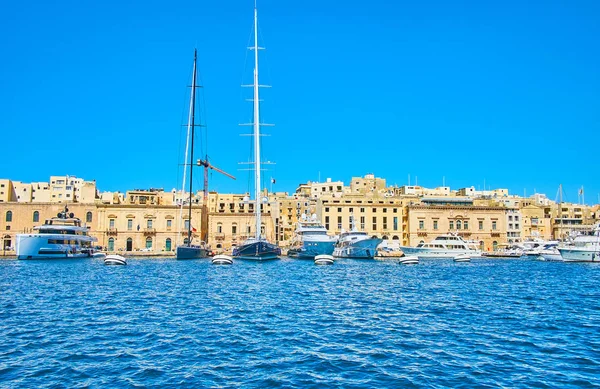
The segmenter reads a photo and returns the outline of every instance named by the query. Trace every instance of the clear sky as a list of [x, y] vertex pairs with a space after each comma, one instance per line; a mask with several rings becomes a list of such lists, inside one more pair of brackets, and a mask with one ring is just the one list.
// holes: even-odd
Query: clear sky
[[[349, 182], [351, 177], [372, 173], [400, 186], [410, 181], [431, 188], [445, 183], [455, 189], [467, 186], [505, 188], [516, 194], [544, 192], [553, 200], [562, 182], [567, 200], [577, 202], [577, 189], [583, 184], [587, 203], [597, 202], [600, 191], [600, 1], [449, 1], [445, 0], [397, 1], [258, 0], [261, 39], [261, 82], [274, 87], [262, 92], [261, 118], [277, 126], [265, 129], [271, 136], [263, 138], [263, 159], [277, 162], [264, 176], [276, 178], [275, 190], [292, 192], [300, 182], [329, 178]], [[164, 187], [168, 191], [180, 182], [181, 144], [194, 46], [198, 48], [209, 141], [202, 143], [215, 165], [239, 177], [234, 181], [215, 173], [211, 175], [211, 190], [240, 193], [250, 191], [248, 174], [237, 163], [250, 160], [250, 138], [238, 135], [248, 129], [237, 125], [251, 119], [250, 91], [239, 85], [251, 82], [251, 52], [246, 50], [252, 30], [253, 0], [191, 1], [6, 1], [0, 14], [0, 126], [2, 137], [0, 176], [22, 181], [47, 181], [50, 175], [73, 175], [97, 181], [100, 190]]]

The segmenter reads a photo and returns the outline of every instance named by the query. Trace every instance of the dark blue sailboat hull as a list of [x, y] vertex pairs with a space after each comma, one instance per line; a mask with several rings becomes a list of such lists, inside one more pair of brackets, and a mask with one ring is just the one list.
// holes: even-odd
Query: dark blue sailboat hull
[[233, 252], [233, 256], [238, 259], [258, 260], [258, 261], [278, 259], [281, 254], [281, 249], [277, 246], [266, 241], [259, 241], [242, 245], [235, 248]]
[[207, 249], [202, 247], [196, 246], [178, 246], [176, 250], [176, 259], [181, 260], [207, 258], [209, 253]]

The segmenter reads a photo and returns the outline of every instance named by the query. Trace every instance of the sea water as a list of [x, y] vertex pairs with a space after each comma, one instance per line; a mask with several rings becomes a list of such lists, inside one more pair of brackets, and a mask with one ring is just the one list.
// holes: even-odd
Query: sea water
[[75, 387], [129, 388], [144, 387], [344, 388], [441, 387], [592, 387], [600, 385], [600, 265], [516, 260], [474, 260], [470, 263], [455, 263], [450, 260], [423, 261], [415, 266], [401, 266], [395, 261], [339, 260], [332, 266], [315, 266], [312, 261], [285, 259], [264, 263], [237, 261], [233, 266], [213, 266], [208, 260], [178, 261], [173, 259], [129, 260], [128, 266], [106, 266], [99, 260], [30, 261], [0, 260], [0, 386], [8, 388]]

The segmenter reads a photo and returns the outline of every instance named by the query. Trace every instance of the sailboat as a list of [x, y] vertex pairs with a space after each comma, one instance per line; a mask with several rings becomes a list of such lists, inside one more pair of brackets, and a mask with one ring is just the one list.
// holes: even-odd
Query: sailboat
[[[210, 249], [207, 244], [207, 235], [201, 234], [202, 241], [198, 244], [192, 244], [193, 238], [192, 233], [194, 229], [192, 225], [193, 184], [194, 148], [194, 136], [196, 124], [195, 123], [195, 106], [197, 83], [197, 51], [195, 48], [194, 53], [194, 57], [189, 116], [187, 125], [190, 156], [189, 161], [189, 187], [187, 237], [183, 245], [178, 245], [176, 249], [176, 258], [182, 260], [204, 258], [209, 257]], [[202, 216], [207, 215], [207, 195], [206, 170], [205, 172], [205, 183]], [[202, 161], [198, 160], [198, 165], [205, 165], [205, 170], [209, 166], [207, 161]], [[207, 223], [202, 223], [201, 228], [207, 228]], [[184, 187], [185, 185], [185, 177], [186, 171], [184, 166]], [[186, 151], [188, 150], [186, 144]]]
[[254, 168], [255, 190], [255, 236], [248, 239], [242, 244], [236, 247], [233, 251], [233, 256], [240, 259], [261, 260], [266, 260], [277, 259], [281, 254], [281, 249], [276, 245], [267, 241], [262, 234], [261, 227], [261, 181], [260, 168], [261, 164], [260, 153], [260, 138], [259, 93], [258, 70], [258, 54], [257, 9], [255, 2], [254, 11], [254, 46], [250, 49], [254, 50], [254, 65], [253, 80], [253, 105], [254, 109], [253, 122]]

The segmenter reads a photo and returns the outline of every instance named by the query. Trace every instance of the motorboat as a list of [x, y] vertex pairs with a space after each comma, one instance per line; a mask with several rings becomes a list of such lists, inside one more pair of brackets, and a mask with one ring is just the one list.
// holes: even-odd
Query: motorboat
[[471, 255], [467, 254], [460, 254], [453, 258], [454, 262], [470, 262], [471, 260]]
[[460, 236], [452, 234], [447, 234], [443, 235], [440, 235], [430, 242], [426, 243], [424, 242], [417, 245], [416, 247], [402, 246], [399, 248], [407, 255], [415, 255], [422, 259], [427, 259], [448, 258], [452, 259], [459, 255], [464, 254], [472, 256], [481, 256], [481, 251], [472, 243], [467, 242]]
[[366, 232], [357, 231], [354, 216], [351, 216], [351, 231], [342, 231], [336, 244], [332, 255], [337, 258], [362, 258], [373, 259], [377, 254], [377, 248], [383, 240], [376, 237], [369, 237]]
[[404, 256], [399, 258], [399, 264], [406, 265], [417, 264], [419, 263], [419, 259], [418, 256], [414, 255], [410, 255], [408, 256]]
[[25, 233], [16, 235], [16, 252], [17, 258], [22, 260], [31, 259], [41, 259], [90, 258], [96, 253], [93, 244], [98, 239], [89, 235], [89, 230], [86, 226], [82, 226], [81, 220], [75, 217], [73, 213], [69, 213], [68, 207], [66, 205], [64, 210], [58, 213], [57, 216], [46, 220], [43, 225], [34, 227], [34, 233]]
[[109, 254], [111, 255], [107, 255], [104, 259], [104, 264], [107, 265], [126, 265], [127, 263], [125, 257], [122, 256], [117, 254]]
[[334, 258], [332, 255], [324, 254], [319, 254], [314, 257], [314, 263], [317, 265], [333, 265], [334, 263]]
[[299, 221], [290, 247], [287, 254], [290, 258], [307, 259], [314, 259], [319, 255], [332, 255], [337, 238], [327, 234], [327, 230], [317, 218], [315, 213], [309, 218], [306, 214], [302, 214], [301, 220]]
[[229, 265], [233, 264], [233, 259], [231, 256], [223, 254], [220, 254], [213, 256], [211, 260], [211, 263], [217, 265]]
[[511, 245], [499, 245], [494, 251], [481, 253], [483, 257], [492, 258], [521, 258], [523, 255], [523, 250], [517, 246]]
[[584, 232], [574, 237], [573, 242], [569, 245], [563, 246], [559, 246], [558, 250], [564, 262], [600, 262], [600, 224], [597, 224], [592, 230]]

